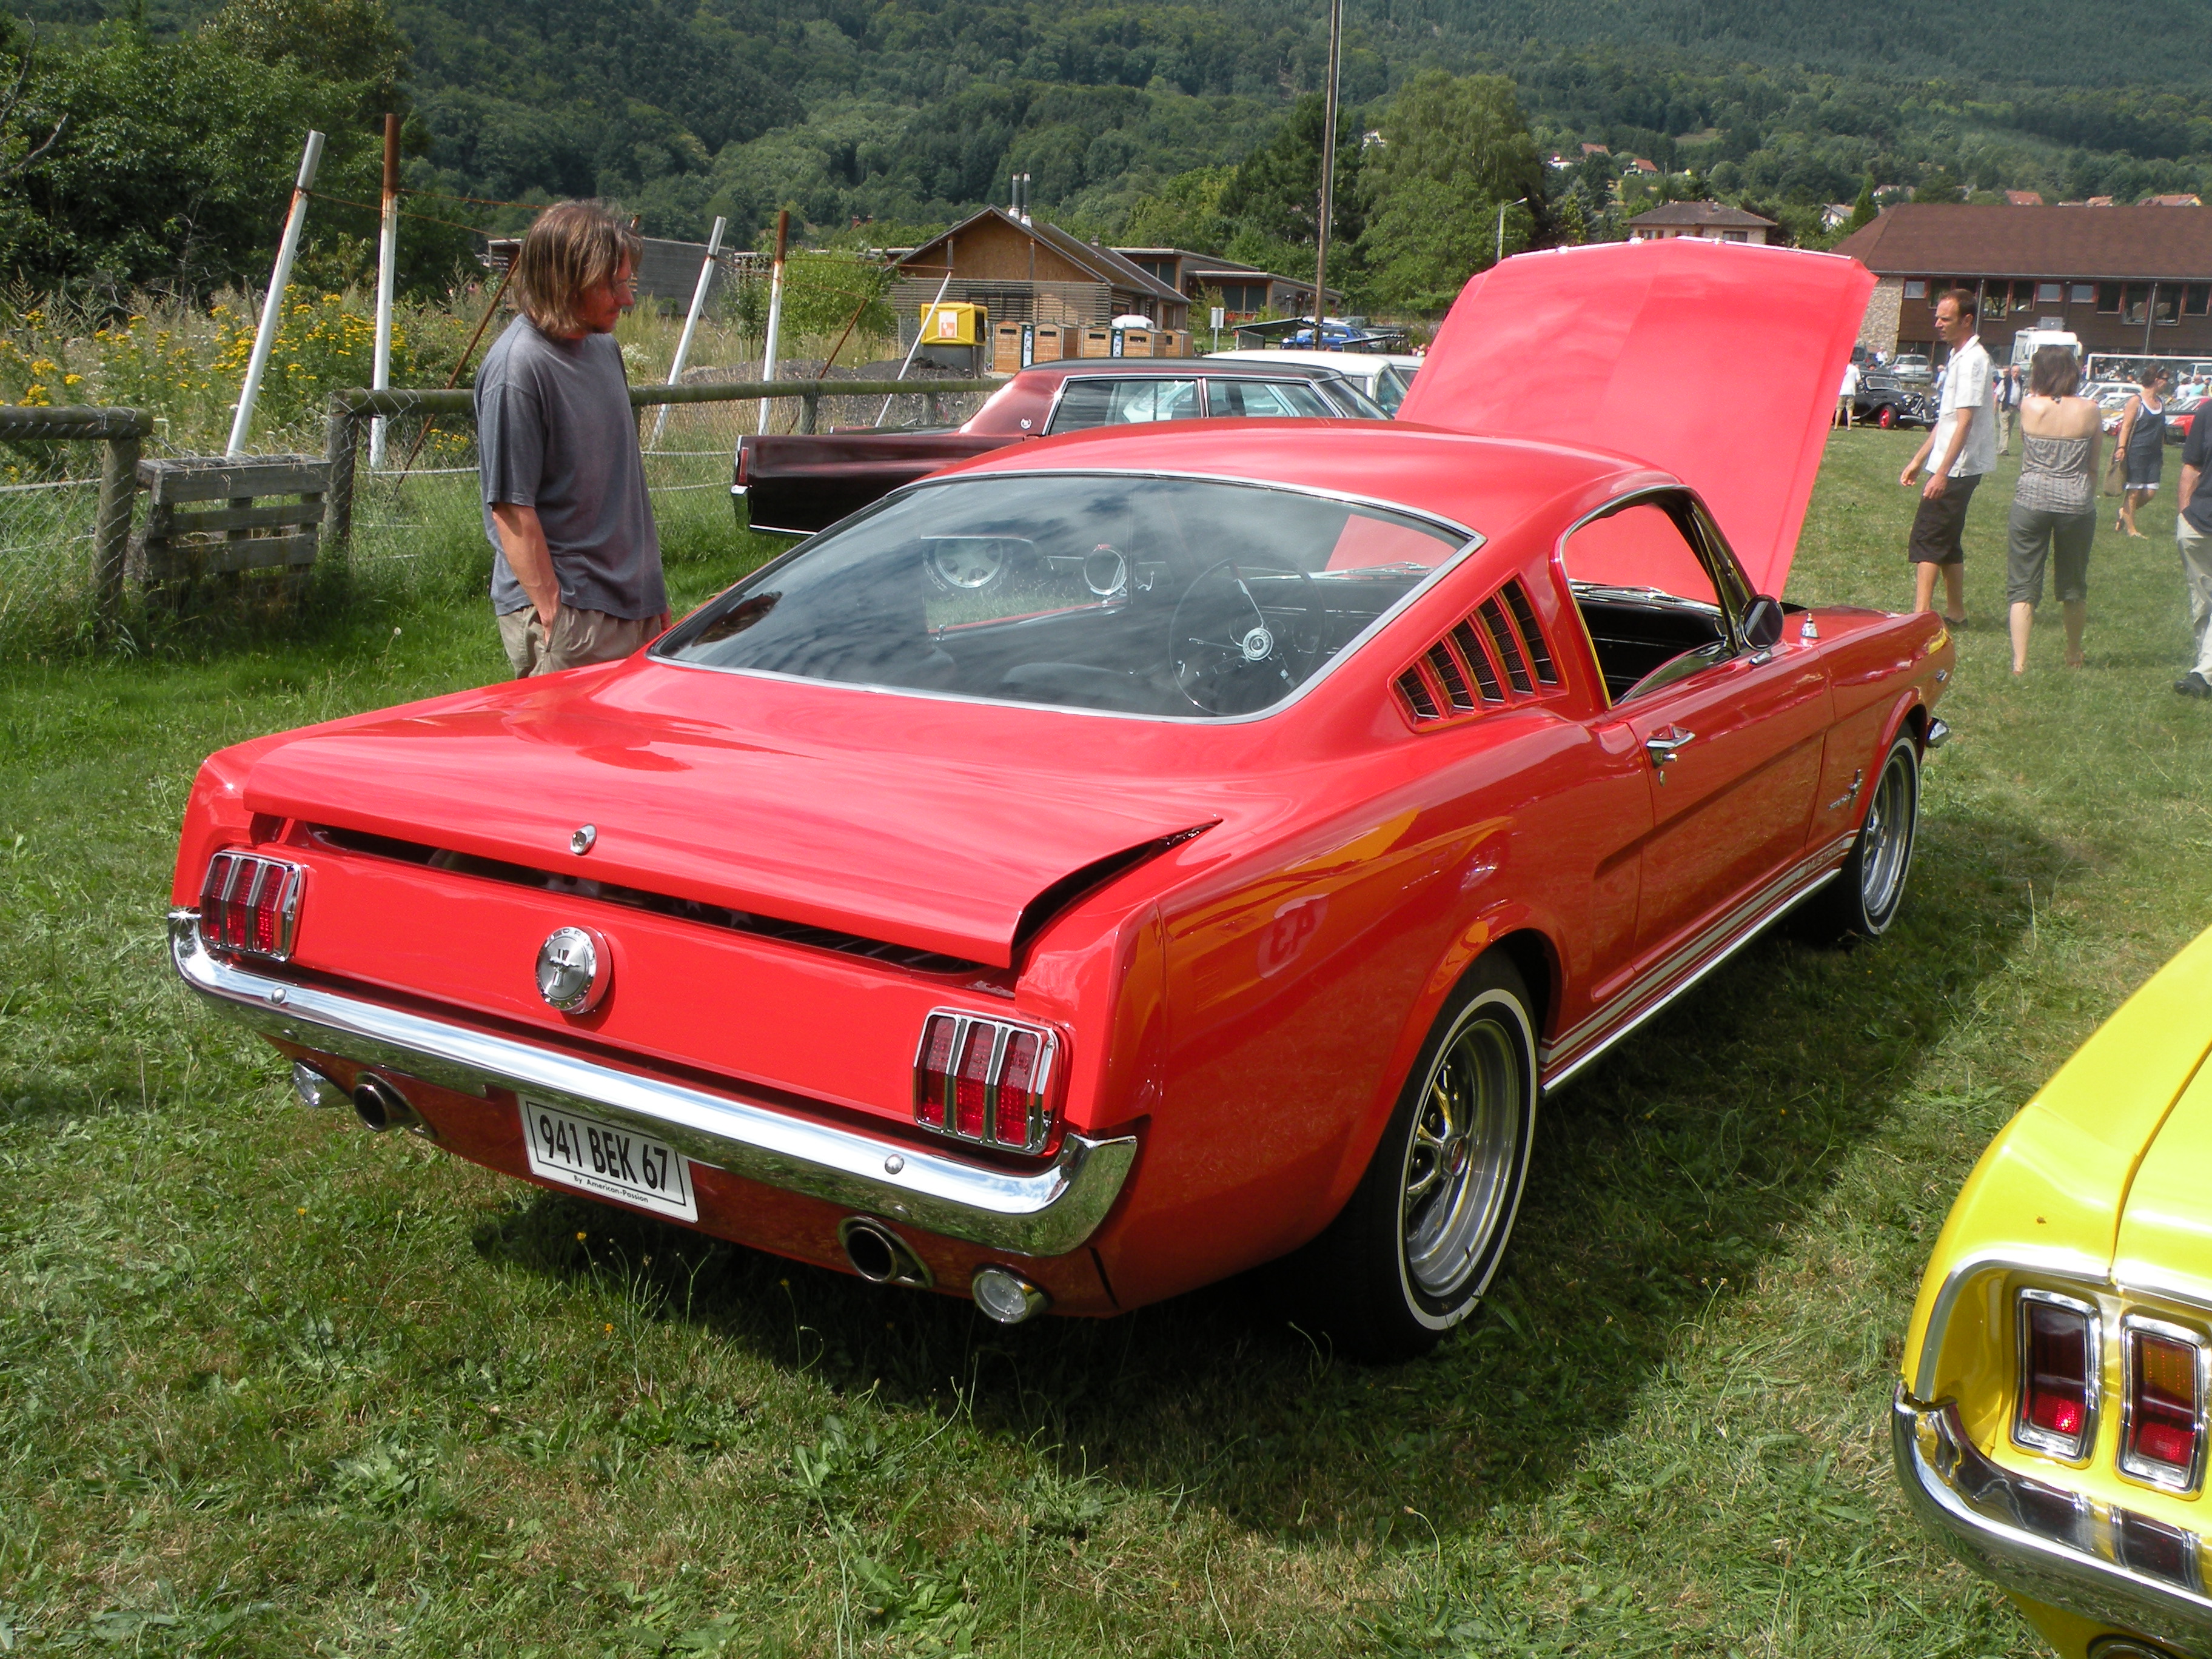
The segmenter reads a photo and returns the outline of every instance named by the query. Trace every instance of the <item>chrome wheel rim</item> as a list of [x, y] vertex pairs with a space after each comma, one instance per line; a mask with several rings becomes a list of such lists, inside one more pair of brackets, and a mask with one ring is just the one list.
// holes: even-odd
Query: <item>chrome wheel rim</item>
[[1527, 1082], [1514, 1037], [1494, 1006], [1471, 1009], [1437, 1057], [1418, 1106], [1408, 1145], [1400, 1209], [1406, 1271], [1413, 1286], [1431, 1297], [1446, 1299], [1464, 1288], [1481, 1264], [1513, 1200], [1526, 1112]]
[[1896, 756], [1885, 769], [1863, 827], [1860, 876], [1863, 908], [1869, 919], [1878, 923], [1887, 919], [1901, 895], [1911, 848], [1913, 805], [1909, 763]]

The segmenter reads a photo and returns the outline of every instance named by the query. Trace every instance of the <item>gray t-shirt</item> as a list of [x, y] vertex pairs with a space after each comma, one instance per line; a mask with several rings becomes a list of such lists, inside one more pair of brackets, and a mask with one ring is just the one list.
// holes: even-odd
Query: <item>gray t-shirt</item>
[[496, 613], [522, 611], [531, 601], [507, 562], [489, 511], [493, 502], [534, 506], [544, 531], [563, 605], [631, 619], [659, 616], [668, 608], [659, 552], [620, 350], [611, 334], [594, 334], [568, 341], [543, 334], [526, 317], [516, 316], [487, 353], [474, 387], [484, 522], [495, 554], [490, 592]]

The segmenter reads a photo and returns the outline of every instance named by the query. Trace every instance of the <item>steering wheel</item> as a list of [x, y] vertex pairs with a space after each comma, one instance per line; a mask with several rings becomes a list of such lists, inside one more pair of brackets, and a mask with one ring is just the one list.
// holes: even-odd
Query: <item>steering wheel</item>
[[[1250, 713], [1278, 701], [1298, 684], [1320, 647], [1323, 618], [1320, 596], [1308, 574], [1293, 567], [1222, 559], [1200, 572], [1178, 601], [1170, 623], [1169, 652], [1178, 688], [1195, 708], [1216, 715]], [[1297, 579], [1297, 605], [1276, 606], [1274, 621], [1252, 591], [1249, 578]], [[1310, 637], [1299, 641], [1289, 638], [1283, 622], [1297, 623], [1302, 614]]]

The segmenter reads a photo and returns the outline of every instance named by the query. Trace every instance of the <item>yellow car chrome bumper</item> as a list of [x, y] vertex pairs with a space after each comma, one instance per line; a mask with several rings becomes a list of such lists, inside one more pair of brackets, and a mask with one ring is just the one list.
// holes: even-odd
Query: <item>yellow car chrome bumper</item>
[[1983, 1454], [1968, 1436], [1954, 1401], [1923, 1404], [1899, 1384], [1892, 1412], [1893, 1447], [1902, 1484], [1919, 1519], [1962, 1561], [2017, 1595], [2197, 1654], [2212, 1654], [2212, 1599], [2206, 1595], [2204, 1549], [2197, 1534], [2002, 1468]]

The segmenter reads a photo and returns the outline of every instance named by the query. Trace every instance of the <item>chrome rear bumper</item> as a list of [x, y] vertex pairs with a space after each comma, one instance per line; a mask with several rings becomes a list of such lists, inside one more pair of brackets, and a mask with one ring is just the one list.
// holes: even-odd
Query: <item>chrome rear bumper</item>
[[2212, 1599], [2207, 1599], [2199, 1541], [2195, 1534], [2006, 1470], [1984, 1455], [1968, 1436], [1954, 1401], [1923, 1405], [1899, 1384], [1892, 1409], [1893, 1447], [1900, 1479], [1917, 1517], [1962, 1561], [2019, 1595], [2195, 1654], [2212, 1654]]
[[1097, 1141], [1069, 1131], [1051, 1165], [1033, 1174], [1017, 1174], [799, 1117], [736, 1097], [612, 1066], [483, 1030], [264, 975], [214, 956], [199, 945], [197, 911], [169, 913], [170, 950], [175, 970], [187, 986], [251, 1029], [319, 1051], [476, 1094], [493, 1086], [607, 1118], [668, 1142], [697, 1161], [741, 1176], [1014, 1255], [1060, 1255], [1081, 1246], [1103, 1220], [1127, 1178], [1138, 1150], [1133, 1135]]

